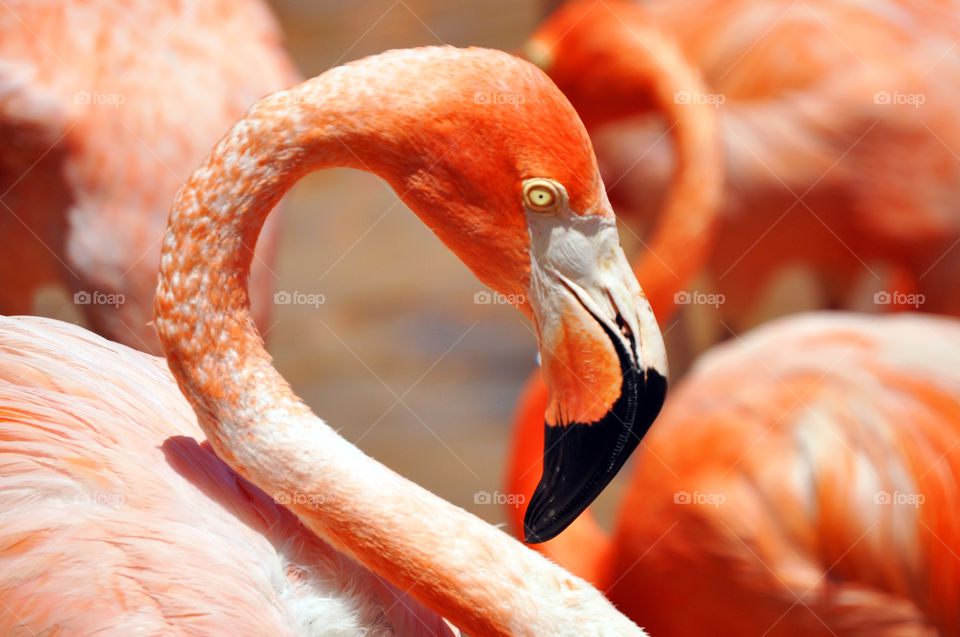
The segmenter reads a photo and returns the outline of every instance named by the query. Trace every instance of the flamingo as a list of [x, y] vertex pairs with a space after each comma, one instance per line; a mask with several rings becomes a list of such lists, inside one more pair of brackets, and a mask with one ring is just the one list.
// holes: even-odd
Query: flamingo
[[[161, 237], [174, 196], [190, 173], [225, 130], [258, 98], [297, 82], [297, 73], [283, 50], [275, 20], [260, 0], [140, 0], [123, 2], [102, 0], [47, 3], [5, 2], [0, 7], [0, 243], [0, 313], [32, 313], [35, 292], [46, 286], [64, 286], [91, 327], [112, 339], [156, 354], [160, 347], [150, 323]], [[278, 227], [273, 222], [261, 238], [253, 281], [256, 316], [261, 325], [267, 321]]]
[[[827, 311], [781, 319], [709, 351], [676, 388], [644, 442], [621, 503], [611, 538], [586, 514], [550, 543], [550, 554], [575, 573], [592, 580], [628, 617], [641, 618], [651, 634], [694, 635], [717, 632], [740, 635], [946, 635], [960, 632], [960, 558], [956, 549], [960, 540], [960, 372], [960, 326], [955, 319], [922, 314], [869, 315]], [[516, 452], [522, 467], [533, 465], [540, 422], [528, 416]], [[518, 488], [531, 492], [533, 485], [528, 475]]]
[[[636, 445], [621, 442], [648, 428], [662, 401], [666, 368], [660, 331], [626, 260], [586, 131], [562, 94], [537, 67], [505, 53], [473, 48], [432, 47], [392, 51], [345, 65], [257, 102], [225, 136], [185, 184], [175, 201], [162, 248], [154, 323], [168, 364], [66, 325], [42, 319], [0, 320], [4, 514], [0, 520], [3, 619], [21, 631], [82, 630], [111, 625], [167, 632], [179, 624], [188, 633], [228, 632], [234, 634], [334, 633], [324, 613], [333, 604], [358, 622], [374, 619], [389, 633], [407, 634], [404, 625], [429, 634], [448, 634], [438, 615], [472, 635], [642, 635], [595, 589], [498, 530], [388, 470], [346, 441], [299, 400], [274, 368], [252, 321], [246, 286], [258, 232], [283, 193], [306, 172], [334, 165], [367, 169], [385, 179], [420, 218], [487, 284], [519, 301], [519, 309], [534, 321], [552, 398], [547, 419], [576, 432], [583, 446], [547, 461], [561, 476], [542, 491], [542, 527], [554, 529], [585, 506]], [[89, 498], [65, 514], [61, 499], [100, 493], [122, 495], [106, 503]]]
[[669, 97], [672, 102], [707, 105], [715, 112], [724, 155], [726, 183], [713, 248], [705, 264], [714, 291], [724, 296], [718, 315], [733, 331], [741, 331], [756, 319], [757, 302], [787, 267], [805, 266], [818, 276], [828, 303], [838, 307], [860, 306], [856, 291], [869, 288], [879, 309], [900, 307], [960, 315], [960, 302], [954, 294], [960, 271], [960, 215], [955, 204], [960, 194], [960, 130], [955, 123], [955, 105], [960, 103], [960, 52], [953, 46], [960, 32], [960, 5], [954, 2], [737, 0], [651, 0], [647, 2], [568, 2], [535, 31], [526, 49], [569, 97], [590, 131], [617, 210], [648, 221], [656, 215], [672, 153], [663, 131], [674, 119], [663, 122], [654, 113], [665, 109], [662, 96], [653, 96], [664, 70], [646, 60], [657, 53], [650, 36], [672, 40], [703, 79], [704, 87], [685, 86]]

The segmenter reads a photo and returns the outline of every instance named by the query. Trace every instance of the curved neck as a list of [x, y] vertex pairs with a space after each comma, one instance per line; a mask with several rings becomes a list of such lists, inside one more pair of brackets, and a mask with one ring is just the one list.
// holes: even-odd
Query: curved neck
[[621, 615], [595, 590], [488, 524], [408, 481], [360, 452], [309, 411], [275, 369], [252, 322], [246, 286], [253, 248], [265, 218], [286, 190], [307, 172], [332, 165], [369, 169], [395, 183], [400, 166], [420, 149], [376, 129], [374, 124], [384, 109], [359, 66], [339, 68], [260, 102], [226, 135], [178, 195], [164, 242], [156, 307], [156, 327], [172, 371], [218, 455], [242, 475], [289, 508], [317, 534], [472, 635], [577, 634], [583, 625], [599, 622], [614, 634], [639, 634], [639, 629]]
[[634, 264], [635, 273], [661, 323], [669, 319], [676, 310], [675, 297], [705, 265], [714, 244], [723, 185], [723, 163], [716, 98], [710, 94], [698, 70], [690, 65], [673, 39], [651, 24], [650, 19], [639, 7], [625, 6], [616, 11], [640, 13], [633, 21], [626, 13], [620, 28], [609, 36], [616, 38], [615, 55], [621, 89], [629, 94], [634, 88], [648, 97], [639, 103], [651, 103], [665, 116], [675, 148], [675, 169], [663, 208], [658, 216], [655, 231]]

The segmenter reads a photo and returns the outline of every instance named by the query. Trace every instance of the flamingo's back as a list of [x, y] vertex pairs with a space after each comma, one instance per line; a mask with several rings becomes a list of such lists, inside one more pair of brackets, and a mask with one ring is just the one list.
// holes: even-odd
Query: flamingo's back
[[882, 318], [820, 313], [778, 322], [715, 350], [703, 358], [675, 392], [647, 438], [620, 512], [609, 582], [611, 598], [655, 633], [677, 635], [700, 634], [710, 626], [723, 626], [727, 634], [924, 635], [960, 631], [960, 563], [956, 548], [960, 542], [960, 371], [960, 327], [952, 320], [915, 315]]
[[[159, 256], [159, 244], [176, 192], [214, 144], [256, 99], [297, 82], [297, 75], [282, 48], [276, 22], [260, 0], [216, 0], [197, 3], [180, 0], [99, 0], [92, 2], [9, 2], [0, 7], [0, 224], [0, 313], [31, 313], [33, 295], [41, 285], [63, 284], [96, 331], [141, 350], [159, 351], [150, 322]], [[276, 236], [275, 224], [270, 224], [259, 242], [253, 285], [258, 318], [265, 320], [270, 284], [264, 264], [271, 264]]]
[[306, 531], [291, 513], [228, 468], [208, 448], [191, 410], [170, 376], [164, 361], [110, 342], [75, 326], [47, 319], [0, 317], [0, 530], [0, 633], [7, 635], [70, 634], [315, 635], [451, 634], [441, 619]]

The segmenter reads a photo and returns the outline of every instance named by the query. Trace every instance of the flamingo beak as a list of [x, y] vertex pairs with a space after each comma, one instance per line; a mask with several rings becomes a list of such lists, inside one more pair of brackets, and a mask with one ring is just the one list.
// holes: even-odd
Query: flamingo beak
[[524, 532], [527, 543], [542, 543], [556, 536], [584, 511], [615, 476], [645, 435], [662, 407], [667, 387], [666, 352], [656, 320], [621, 248], [612, 218], [589, 216], [563, 226], [549, 220], [530, 220], [531, 248], [531, 304], [538, 332], [543, 374], [548, 390], [542, 476], [525, 513]]

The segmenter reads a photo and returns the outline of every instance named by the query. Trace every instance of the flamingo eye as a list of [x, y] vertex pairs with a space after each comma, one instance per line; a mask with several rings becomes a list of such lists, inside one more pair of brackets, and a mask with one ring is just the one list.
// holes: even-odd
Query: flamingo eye
[[543, 179], [530, 180], [525, 184], [523, 192], [525, 205], [530, 209], [539, 212], [550, 212], [557, 208], [561, 198], [560, 193], [556, 185], [550, 181]]

